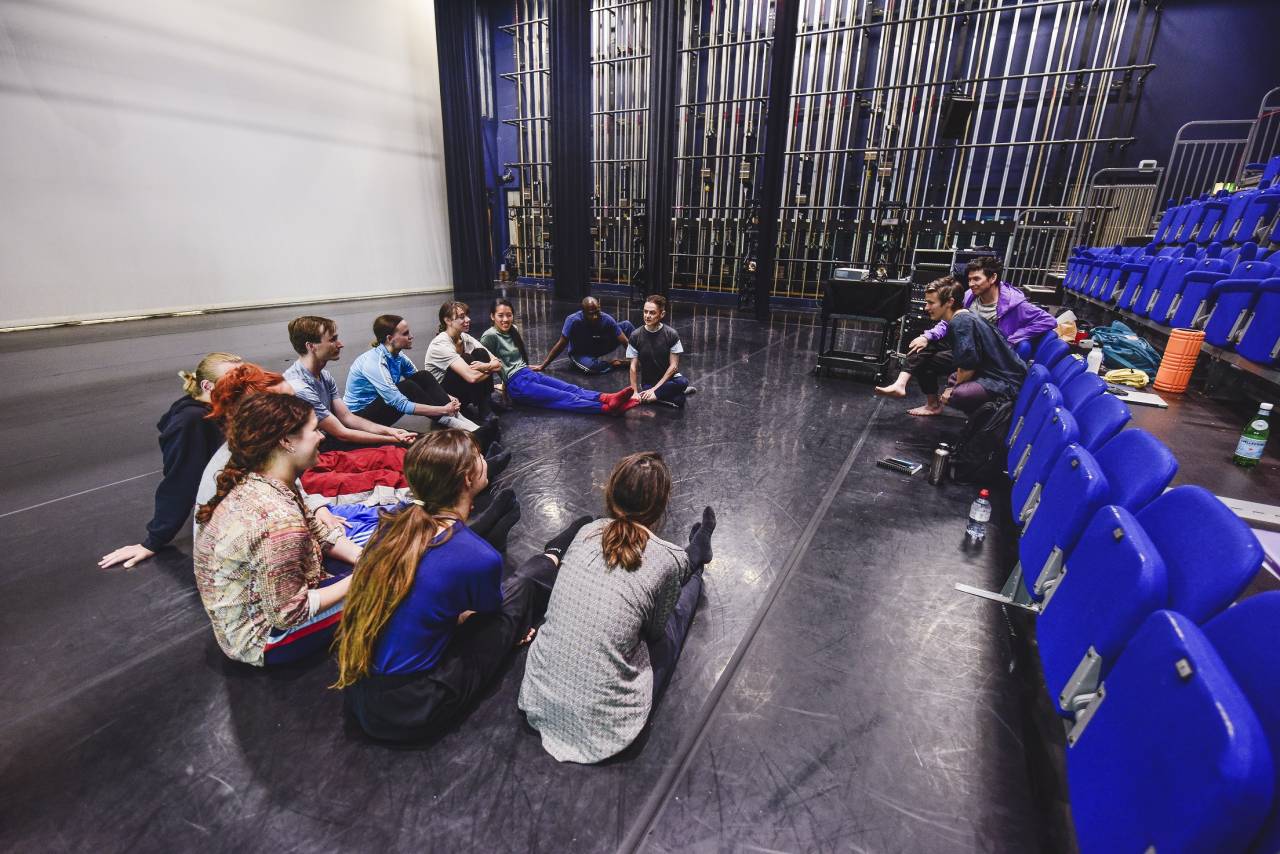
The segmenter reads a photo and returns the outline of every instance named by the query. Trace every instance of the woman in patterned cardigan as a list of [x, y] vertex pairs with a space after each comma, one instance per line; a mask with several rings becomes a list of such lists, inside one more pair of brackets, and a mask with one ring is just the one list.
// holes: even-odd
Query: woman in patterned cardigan
[[306, 508], [294, 483], [315, 462], [322, 436], [313, 407], [291, 394], [264, 393], [248, 397], [237, 409], [226, 436], [231, 457], [217, 477], [217, 492], [196, 513], [202, 528], [193, 552], [197, 586], [220, 648], [232, 659], [257, 666], [286, 663], [327, 648], [341, 616], [342, 604], [350, 582], [349, 572], [332, 575], [324, 568], [324, 554], [353, 565], [361, 550], [342, 535], [342, 528], [327, 528]]

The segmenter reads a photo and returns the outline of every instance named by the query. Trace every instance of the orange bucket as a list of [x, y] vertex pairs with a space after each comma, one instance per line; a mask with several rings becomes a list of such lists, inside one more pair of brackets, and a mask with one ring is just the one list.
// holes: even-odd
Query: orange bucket
[[1154, 382], [1154, 389], [1172, 393], [1180, 393], [1185, 391], [1188, 385], [1204, 340], [1204, 332], [1199, 330], [1181, 328], [1172, 330]]

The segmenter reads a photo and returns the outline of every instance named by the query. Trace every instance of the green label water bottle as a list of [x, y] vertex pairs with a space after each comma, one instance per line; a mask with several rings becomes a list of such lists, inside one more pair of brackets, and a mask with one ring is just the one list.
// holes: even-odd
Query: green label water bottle
[[1245, 427], [1238, 442], [1233, 459], [1236, 465], [1249, 468], [1257, 466], [1262, 456], [1269, 434], [1269, 418], [1272, 407], [1272, 403], [1262, 403], [1258, 412]]

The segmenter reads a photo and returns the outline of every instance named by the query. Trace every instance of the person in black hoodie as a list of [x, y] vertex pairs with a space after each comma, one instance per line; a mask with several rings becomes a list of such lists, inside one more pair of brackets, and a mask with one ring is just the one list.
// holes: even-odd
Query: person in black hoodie
[[118, 548], [103, 557], [98, 564], [101, 569], [121, 564], [127, 569], [149, 558], [173, 539], [191, 514], [202, 473], [209, 460], [224, 441], [221, 425], [206, 417], [211, 412], [210, 393], [218, 379], [229, 369], [243, 361], [240, 357], [226, 353], [212, 353], [203, 358], [194, 372], [180, 371], [178, 375], [183, 381], [185, 395], [174, 402], [157, 424], [163, 459], [163, 475], [155, 493], [154, 514], [147, 526], [147, 535], [143, 542]]

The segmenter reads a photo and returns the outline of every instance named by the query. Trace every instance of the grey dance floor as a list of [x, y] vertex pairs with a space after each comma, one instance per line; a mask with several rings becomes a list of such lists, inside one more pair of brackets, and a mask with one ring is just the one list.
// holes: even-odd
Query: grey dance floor
[[[684, 412], [642, 408], [619, 420], [530, 410], [503, 415], [504, 441], [516, 457], [501, 481], [514, 487], [525, 509], [507, 557], [518, 562], [576, 514], [602, 512], [601, 487], [615, 459], [636, 449], [661, 449], [677, 473], [666, 533], [677, 538], [709, 503], [721, 517], [703, 602], [675, 678], [640, 745], [599, 768], [556, 763], [522, 722], [514, 701], [524, 665], [520, 653], [467, 720], [423, 750], [393, 750], [367, 742], [344, 722], [331, 660], [275, 675], [229, 665], [217, 649], [191, 579], [190, 535], [134, 570], [100, 571], [94, 562], [112, 547], [141, 540], [159, 474], [155, 421], [181, 390], [175, 374], [211, 350], [228, 350], [278, 370], [292, 362], [284, 325], [299, 309], [276, 309], [0, 335], [0, 542], [4, 542], [0, 674], [0, 850], [134, 851], [537, 850], [1035, 851], [1069, 846], [1051, 728], [1044, 728], [1019, 630], [996, 608], [952, 591], [954, 581], [994, 586], [1007, 570], [1008, 533], [997, 528], [985, 549], [965, 550], [962, 537], [971, 487], [930, 485], [874, 467], [876, 458], [895, 453], [923, 458], [959, 419], [909, 420], [903, 402], [876, 400], [863, 383], [810, 375], [817, 332], [812, 314], [781, 314], [764, 326], [724, 309], [676, 305], [672, 321], [686, 342], [685, 372], [702, 392]], [[308, 307], [338, 320], [347, 349], [333, 370], [341, 385], [376, 313], [394, 311], [410, 318], [422, 358], [442, 296]], [[1273, 456], [1252, 476], [1232, 471], [1219, 455], [1198, 465], [1200, 481], [1241, 498], [1268, 494], [1280, 476]], [[571, 307], [525, 292], [517, 309], [532, 350], [544, 353]], [[1235, 416], [1197, 403], [1195, 429], [1234, 444]], [[1160, 412], [1179, 456], [1205, 446]], [[625, 381], [608, 375], [583, 384], [613, 390]]]

